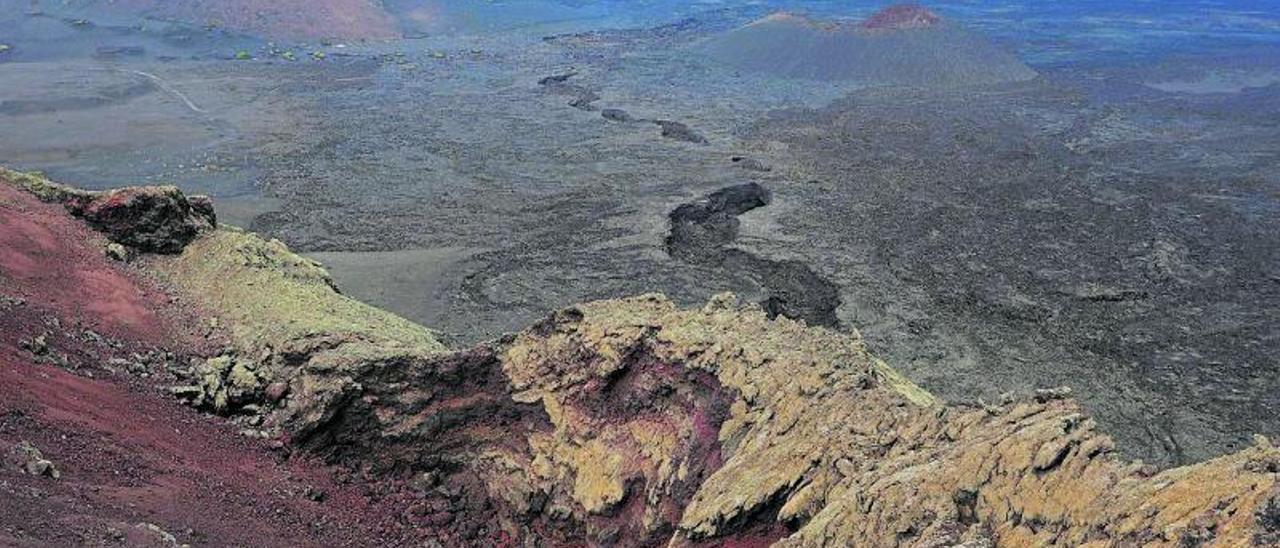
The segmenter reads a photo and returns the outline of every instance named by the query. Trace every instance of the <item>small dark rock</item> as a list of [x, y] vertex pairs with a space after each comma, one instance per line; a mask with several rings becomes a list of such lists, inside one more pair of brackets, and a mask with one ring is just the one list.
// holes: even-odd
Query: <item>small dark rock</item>
[[289, 388], [288, 384], [283, 382], [274, 382], [267, 386], [265, 390], [265, 394], [268, 400], [273, 403], [278, 402], [284, 398], [287, 395]]
[[569, 106], [582, 110], [594, 110], [593, 103], [597, 101], [601, 98], [598, 94], [592, 91], [583, 89], [585, 90], [577, 90], [577, 96], [569, 102]]
[[548, 76], [540, 79], [538, 83], [543, 86], [563, 83], [567, 81], [578, 74], [575, 70], [570, 72], [562, 73]]
[[763, 172], [768, 172], [772, 171], [772, 167], [756, 159], [737, 156], [731, 158], [731, 161], [740, 168], [750, 171]]
[[663, 137], [676, 140], [698, 144], [704, 144], [709, 143], [707, 139], [683, 123], [675, 121], [663, 120], [655, 120], [652, 122], [661, 128]]
[[188, 199], [178, 188], [170, 186], [130, 187], [99, 193], [87, 193], [71, 196], [64, 204], [71, 213], [84, 219], [90, 226], [103, 233], [113, 242], [145, 252], [162, 253], [178, 253], [200, 234], [214, 228], [217, 222], [207, 198]]
[[139, 57], [145, 55], [145, 48], [138, 46], [99, 46], [95, 52], [95, 57], [101, 59], [107, 59], [125, 57]]
[[1046, 403], [1051, 401], [1064, 400], [1070, 397], [1072, 393], [1072, 388], [1065, 386], [1047, 389], [1037, 389], [1034, 393], [1034, 400], [1038, 403]]
[[607, 120], [618, 122], [629, 122], [634, 120], [629, 113], [621, 109], [609, 108], [601, 110], [601, 116]]
[[45, 335], [40, 335], [28, 340], [23, 340], [19, 342], [20, 348], [27, 351], [36, 356], [43, 356], [49, 354], [49, 346]]

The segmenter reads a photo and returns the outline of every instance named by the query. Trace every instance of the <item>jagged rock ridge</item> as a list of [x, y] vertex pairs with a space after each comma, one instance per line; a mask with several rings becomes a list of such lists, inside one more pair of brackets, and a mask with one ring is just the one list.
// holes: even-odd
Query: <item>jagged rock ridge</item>
[[246, 232], [223, 227], [200, 235], [179, 254], [142, 257], [143, 266], [217, 314], [228, 328], [230, 345], [201, 372], [218, 378], [197, 387], [214, 412], [262, 418], [262, 435], [275, 436], [289, 447], [349, 467], [385, 491], [411, 493], [420, 528], [447, 545], [488, 545], [520, 542], [690, 546], [746, 544], [952, 546], [1269, 545], [1280, 535], [1280, 451], [1261, 437], [1253, 447], [1209, 462], [1160, 472], [1119, 459], [1112, 444], [1062, 391], [1048, 390], [993, 406], [965, 407], [940, 402], [867, 352], [856, 333], [843, 334], [768, 315], [757, 306], [738, 306], [730, 295], [718, 297], [701, 310], [681, 310], [659, 295], [579, 305], [522, 332], [469, 350], [448, 351], [425, 329], [340, 296], [320, 266]]

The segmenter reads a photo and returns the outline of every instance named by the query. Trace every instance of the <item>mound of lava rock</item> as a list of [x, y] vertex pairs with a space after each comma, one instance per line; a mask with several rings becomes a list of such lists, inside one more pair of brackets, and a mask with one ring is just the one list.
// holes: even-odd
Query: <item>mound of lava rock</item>
[[88, 225], [102, 233], [115, 243], [146, 253], [178, 253], [201, 233], [212, 230], [217, 224], [212, 202], [208, 197], [200, 196], [187, 197], [175, 186], [128, 187], [100, 192], [85, 191], [51, 183], [41, 178], [13, 172], [0, 172], [45, 201], [63, 204], [71, 214], [84, 220]]

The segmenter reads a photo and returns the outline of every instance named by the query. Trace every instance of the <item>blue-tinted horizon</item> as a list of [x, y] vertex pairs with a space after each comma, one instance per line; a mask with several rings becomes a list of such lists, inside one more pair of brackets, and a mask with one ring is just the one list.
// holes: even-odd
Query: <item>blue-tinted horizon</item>
[[822, 17], [860, 19], [895, 3], [916, 3], [980, 32], [1020, 53], [1029, 63], [1042, 65], [1113, 58], [1150, 57], [1225, 53], [1243, 48], [1280, 48], [1280, 2], [1253, 0], [1204, 0], [1142, 1], [1081, 0], [1072, 2], [1044, 2], [1032, 0], [926, 0], [915, 2], [896, 2], [880, 0], [698, 0], [694, 1], [652, 0], [560, 0], [558, 9], [547, 9], [547, 0], [495, 0], [471, 6], [478, 24], [500, 28], [505, 20], [513, 27], [525, 24], [587, 22], [594, 27], [655, 24], [723, 9], [745, 16], [783, 10], [800, 12]]

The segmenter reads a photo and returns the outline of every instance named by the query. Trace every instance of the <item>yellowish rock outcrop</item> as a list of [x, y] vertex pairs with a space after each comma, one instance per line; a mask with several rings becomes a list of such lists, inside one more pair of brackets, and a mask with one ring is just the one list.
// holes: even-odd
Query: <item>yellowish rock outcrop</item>
[[[533, 329], [520, 335], [505, 355], [504, 367], [522, 398], [546, 402], [549, 415], [558, 418], [570, 389], [595, 376], [609, 375], [637, 356], [714, 374], [734, 398], [719, 432], [723, 464], [701, 483], [683, 511], [673, 545], [736, 534], [745, 520], [777, 519], [794, 529], [780, 544], [788, 546], [949, 546], [967, 542], [1014, 546], [1170, 546], [1199, 545], [1246, 546], [1274, 541], [1278, 519], [1276, 478], [1280, 453], [1266, 442], [1226, 458], [1156, 474], [1118, 459], [1111, 441], [1060, 392], [1048, 391], [998, 409], [945, 406], [868, 354], [856, 337], [807, 327], [784, 319], [769, 321], [761, 311], [714, 304], [703, 310], [683, 311], [659, 296], [586, 304], [558, 314], [553, 329]], [[573, 428], [571, 420], [556, 420], [559, 431], [571, 431], [552, 449], [538, 448], [576, 472], [594, 488], [574, 491], [589, 513], [614, 498], [629, 476], [641, 473], [650, 483], [663, 478], [638, 471], [598, 457], [612, 451], [637, 459], [634, 436], [621, 444], [609, 429]], [[660, 443], [651, 453], [661, 464], [670, 447]]]
[[[360, 468], [370, 481], [413, 473], [433, 494], [435, 532], [458, 543], [483, 542], [496, 523], [505, 535], [555, 542], [670, 546], [773, 542], [786, 546], [1272, 546], [1280, 543], [1280, 451], [1263, 439], [1249, 449], [1208, 462], [1161, 472], [1119, 459], [1111, 441], [1061, 392], [1048, 391], [993, 407], [965, 407], [941, 402], [868, 353], [857, 335], [812, 328], [719, 297], [701, 310], [682, 310], [660, 295], [584, 304], [561, 312], [519, 334], [468, 350], [448, 352], [427, 329], [340, 295], [321, 266], [247, 232], [223, 227], [200, 235], [177, 256], [143, 256], [139, 264], [168, 281], [184, 299], [209, 312], [229, 335], [229, 354], [206, 361], [196, 390], [219, 411], [258, 409], [297, 448]], [[23, 187], [56, 199], [68, 190], [32, 177]]]

